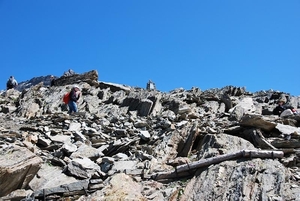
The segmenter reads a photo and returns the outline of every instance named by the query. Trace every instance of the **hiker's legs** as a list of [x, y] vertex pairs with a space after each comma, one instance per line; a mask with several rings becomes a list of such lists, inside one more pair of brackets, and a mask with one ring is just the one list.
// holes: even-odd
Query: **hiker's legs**
[[77, 102], [76, 104], [76, 102], [72, 102], [74, 103], [73, 107], [74, 105], [74, 112], [78, 112]]
[[78, 112], [77, 105], [75, 101], [69, 101], [68, 105], [69, 107], [69, 112], [67, 113], [71, 114], [73, 112]]
[[280, 116], [281, 117], [292, 115], [293, 115], [293, 112], [289, 109], [287, 109], [283, 111]]

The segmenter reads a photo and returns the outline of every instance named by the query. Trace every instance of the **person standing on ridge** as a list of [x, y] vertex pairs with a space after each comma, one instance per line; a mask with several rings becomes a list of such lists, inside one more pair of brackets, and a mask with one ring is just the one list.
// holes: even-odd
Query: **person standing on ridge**
[[7, 82], [6, 84], [7, 88], [7, 90], [15, 88], [18, 84], [18, 83], [13, 76], [10, 76], [10, 77]]
[[51, 75], [50, 78], [51, 82], [50, 80], [50, 85], [51, 87], [55, 85], [55, 79], [53, 75]]
[[69, 100], [68, 104], [69, 108], [69, 112], [67, 113], [71, 114], [73, 112], [78, 112], [78, 108], [77, 103], [81, 95], [80, 88], [76, 85], [74, 85], [71, 90], [69, 96]]

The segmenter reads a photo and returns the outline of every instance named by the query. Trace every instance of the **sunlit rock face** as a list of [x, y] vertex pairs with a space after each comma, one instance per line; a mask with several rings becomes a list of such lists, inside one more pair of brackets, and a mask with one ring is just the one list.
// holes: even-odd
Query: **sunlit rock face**
[[[0, 195], [3, 200], [40, 199], [57, 199], [67, 198], [71, 200], [222, 200], [297, 200], [300, 196], [300, 158], [300, 130], [300, 116], [293, 115], [282, 118], [272, 114], [279, 97], [285, 96], [296, 109], [300, 104], [300, 99], [283, 92], [265, 91], [250, 93], [242, 87], [226, 86], [222, 88], [203, 91], [198, 88], [186, 89], [175, 89], [169, 92], [161, 92], [155, 89], [140, 88], [99, 81], [98, 72], [93, 70], [82, 74], [67, 71], [60, 77], [55, 77], [55, 86], [50, 86], [50, 76], [42, 76], [20, 84], [18, 90], [0, 91]], [[78, 102], [79, 113], [68, 115], [68, 105], [63, 103], [62, 98], [76, 84], [80, 88], [82, 94]]]

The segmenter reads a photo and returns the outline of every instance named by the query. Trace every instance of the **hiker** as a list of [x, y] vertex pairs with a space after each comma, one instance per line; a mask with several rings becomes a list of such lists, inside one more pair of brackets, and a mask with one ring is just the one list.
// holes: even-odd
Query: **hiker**
[[278, 102], [278, 106], [274, 108], [273, 113], [275, 115], [277, 115], [281, 117], [292, 115], [294, 114], [295, 115], [298, 113], [297, 110], [295, 110], [293, 106], [286, 104], [286, 102], [287, 102], [285, 97], [280, 97], [282, 98], [279, 98]]
[[50, 84], [51, 87], [55, 85], [55, 79], [53, 75], [51, 75], [50, 78], [51, 81]]
[[80, 88], [76, 85], [74, 85], [71, 90], [69, 96], [69, 100], [68, 104], [69, 108], [69, 112], [67, 113], [71, 114], [73, 112], [78, 112], [78, 110], [77, 103], [81, 95]]
[[7, 82], [6, 84], [7, 88], [7, 90], [15, 88], [18, 84], [18, 83], [13, 76], [10, 76], [10, 77]]

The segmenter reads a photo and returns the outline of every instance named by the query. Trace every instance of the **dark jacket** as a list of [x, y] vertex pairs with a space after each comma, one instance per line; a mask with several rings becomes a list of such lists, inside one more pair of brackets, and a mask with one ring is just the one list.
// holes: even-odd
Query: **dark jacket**
[[16, 80], [12, 77], [10, 77], [6, 84], [7, 88], [7, 89], [11, 89], [17, 86], [18, 84]]
[[282, 105], [278, 105], [278, 106], [274, 108], [273, 113], [275, 115], [281, 116], [280, 115], [283, 111], [287, 109], [291, 109], [291, 110], [295, 108], [290, 105], [286, 104]]
[[76, 92], [74, 88], [70, 91], [70, 96], [69, 94], [70, 98], [70, 102], [71, 101], [77, 102], [79, 100], [80, 96], [79, 94], [76, 94]]
[[50, 83], [50, 86], [54, 86], [55, 84], [55, 79], [53, 78]]

